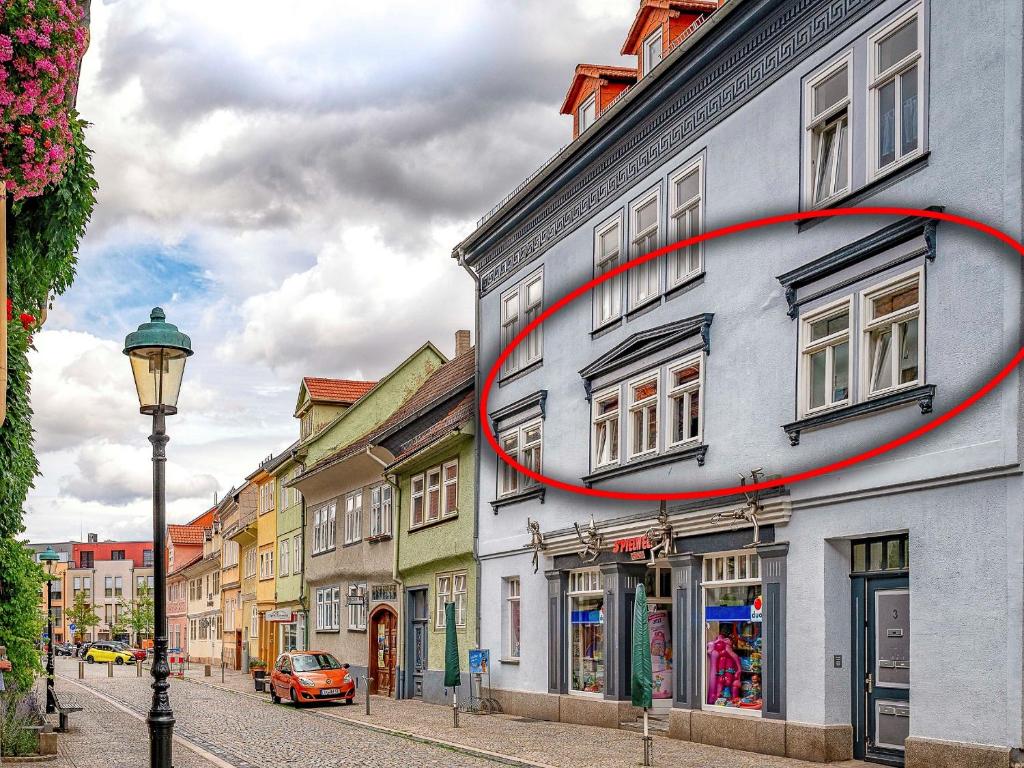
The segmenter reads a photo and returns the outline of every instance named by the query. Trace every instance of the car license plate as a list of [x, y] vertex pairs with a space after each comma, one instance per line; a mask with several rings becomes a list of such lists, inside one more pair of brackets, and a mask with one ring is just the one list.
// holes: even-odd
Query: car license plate
[[320, 694], [326, 696], [336, 695], [340, 694], [340, 689], [336, 688], [325, 688], [320, 690]]

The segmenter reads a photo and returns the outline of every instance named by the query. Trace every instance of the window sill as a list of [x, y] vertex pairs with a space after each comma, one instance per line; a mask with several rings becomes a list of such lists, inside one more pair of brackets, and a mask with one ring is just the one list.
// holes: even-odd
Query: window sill
[[503, 657], [498, 659], [499, 663], [503, 664], [516, 665], [520, 665], [520, 658], [513, 658], [511, 657], [507, 658]]
[[533, 499], [538, 499], [543, 505], [546, 492], [546, 486], [538, 484], [526, 490], [500, 497], [490, 502], [495, 514], [497, 514], [499, 509], [504, 507]]
[[347, 632], [354, 633], [364, 633], [367, 631], [365, 627], [363, 628], [355, 628], [349, 627], [351, 628], [347, 628]]
[[931, 413], [936, 385], [921, 385], [880, 396], [858, 403], [815, 415], [786, 424], [782, 427], [789, 437], [792, 446], [799, 446], [801, 432], [864, 416], [895, 407], [915, 402], [917, 403], [923, 415]]
[[543, 366], [543, 358], [542, 358], [514, 372], [511, 372], [503, 377], [499, 378], [498, 383], [499, 388], [503, 387], [515, 381], [528, 375]]
[[692, 459], [696, 459], [698, 466], [704, 466], [708, 445], [703, 444], [675, 449], [658, 454], [601, 469], [581, 478], [582, 482], [588, 487], [592, 487], [595, 483], [670, 463]]
[[319, 634], [336, 634], [341, 631], [338, 629], [318, 629], [313, 630]]
[[428, 529], [447, 522], [458, 519], [458, 515], [457, 512], [438, 519], [415, 526], [410, 527], [407, 531], [410, 534], [426, 529]]
[[355, 546], [363, 543], [363, 539], [360, 539], [348, 542], [343, 544], [342, 549], [347, 548]]
[[620, 314], [620, 316], [608, 321], [592, 330], [590, 333], [592, 339], [596, 339], [608, 334], [621, 327], [624, 325], [625, 320]]
[[660, 306], [663, 294], [659, 294], [647, 299], [642, 303], [631, 309], [625, 315], [625, 321], [629, 322], [652, 311]]
[[367, 538], [366, 541], [370, 543], [377, 543], [387, 541], [392, 539], [392, 533], [384, 533], [382, 534], [375, 535]]
[[[336, 551], [336, 547], [331, 547], [331, 548], [316, 552], [311, 552], [311, 557], [316, 557], [334, 552]], [[246, 578], [251, 578], [253, 575], [247, 575]]]
[[702, 270], [686, 278], [677, 284], [670, 287], [665, 294], [665, 300], [669, 301], [703, 284], [705, 276], [705, 272], [702, 268]]
[[[881, 174], [861, 187], [845, 194], [831, 201], [825, 205], [807, 207], [802, 210], [827, 210], [844, 207], [851, 207], [884, 190], [896, 183], [928, 166], [930, 151], [925, 151], [914, 158]], [[796, 222], [797, 231], [801, 232], [812, 227], [825, 220], [825, 218], [814, 218]]]

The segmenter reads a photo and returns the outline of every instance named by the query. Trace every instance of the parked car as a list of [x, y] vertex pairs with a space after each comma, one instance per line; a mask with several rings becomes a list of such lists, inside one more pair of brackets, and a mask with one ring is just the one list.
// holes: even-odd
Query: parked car
[[93, 643], [90, 641], [86, 641], [88, 642], [83, 642], [78, 645], [76, 651], [76, 655], [80, 658], [84, 658], [87, 652]]
[[133, 647], [121, 641], [111, 641], [110, 645], [115, 647], [120, 650], [122, 650], [132, 654], [135, 660], [145, 660], [147, 656], [146, 652], [141, 649]]
[[57, 656], [73, 656], [75, 649], [73, 645], [69, 643], [54, 643], [54, 654]]
[[287, 699], [297, 706], [305, 703], [329, 701], [343, 701], [349, 705], [354, 701], [356, 687], [355, 681], [349, 671], [349, 665], [340, 663], [332, 654], [321, 651], [290, 651], [280, 655], [270, 676], [271, 698], [275, 704]]
[[85, 655], [85, 660], [89, 663], [101, 662], [99, 663], [113, 662], [118, 665], [135, 662], [135, 657], [129, 652], [121, 648], [117, 644], [109, 642], [99, 642], [93, 643]]

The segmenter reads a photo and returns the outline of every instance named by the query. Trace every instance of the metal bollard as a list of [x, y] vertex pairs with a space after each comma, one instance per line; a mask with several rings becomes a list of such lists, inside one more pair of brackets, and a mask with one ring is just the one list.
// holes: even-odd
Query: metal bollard
[[370, 714], [370, 694], [371, 682], [375, 680], [373, 676], [364, 675], [363, 678], [366, 683], [365, 706], [365, 713], [368, 717]]
[[112, 678], [113, 676], [113, 663], [111, 662], [107, 662], [107, 676]]
[[78, 663], [78, 679], [84, 679], [85, 673], [85, 662], [80, 660]]
[[225, 664], [222, 660], [221, 665], [221, 683], [223, 684], [225, 681]]
[[137, 661], [136, 663], [137, 677], [142, 677], [143, 671], [143, 666], [142, 661]]

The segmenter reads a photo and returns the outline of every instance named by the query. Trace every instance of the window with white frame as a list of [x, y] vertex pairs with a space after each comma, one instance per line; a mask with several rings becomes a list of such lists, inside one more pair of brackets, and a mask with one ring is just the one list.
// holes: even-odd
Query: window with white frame
[[411, 478], [411, 526], [415, 527], [423, 524], [424, 520], [425, 502], [425, 478], [422, 474]]
[[620, 407], [621, 398], [618, 387], [611, 390], [596, 394], [593, 398], [593, 424], [594, 468], [606, 465], [617, 463], [619, 459]]
[[[540, 315], [543, 303], [543, 270], [538, 270], [520, 283], [501, 294], [501, 338], [502, 348], [506, 347], [515, 339], [519, 332]], [[543, 342], [542, 328], [538, 326], [512, 353], [503, 364], [502, 375], [508, 375], [532, 365], [541, 359]]]
[[345, 543], [348, 544], [359, 541], [362, 537], [362, 490], [347, 494], [345, 502]]
[[445, 604], [450, 603], [455, 603], [455, 626], [462, 629], [466, 626], [467, 606], [467, 574], [463, 572], [438, 574], [435, 581], [436, 587], [435, 625], [437, 629], [444, 629], [446, 624]]
[[691, 442], [700, 442], [702, 434], [702, 423], [700, 401], [703, 377], [701, 356], [696, 356], [669, 367], [667, 380], [670, 426], [669, 424], [669, 448]]
[[316, 588], [315, 597], [316, 631], [335, 631], [340, 629], [340, 604], [341, 596], [339, 587], [327, 587]]
[[273, 578], [274, 572], [274, 553], [272, 549], [259, 553], [259, 560], [260, 580], [268, 580]]
[[579, 106], [577, 113], [578, 125], [578, 129], [577, 133], [581, 134], [589, 128], [597, 119], [597, 105], [596, 98], [597, 94], [594, 93]]
[[[543, 434], [542, 421], [537, 419], [502, 432], [499, 436], [502, 447], [509, 456], [534, 472], [542, 473], [542, 450]], [[508, 463], [499, 459], [499, 495], [504, 496], [514, 494], [536, 485], [537, 481], [526, 475], [522, 475]]]
[[[630, 206], [631, 240], [631, 258], [638, 258], [658, 248], [660, 211], [660, 189], [655, 189]], [[649, 260], [629, 270], [630, 308], [635, 308], [655, 298], [660, 292], [660, 284], [661, 258]]]
[[272, 479], [260, 486], [258, 502], [259, 506], [259, 513], [261, 515], [274, 510], [274, 485]]
[[296, 535], [293, 539], [293, 573], [297, 574], [302, 572], [302, 558], [303, 552], [302, 539], [302, 535]]
[[289, 573], [290, 561], [290, 543], [286, 540], [281, 540], [278, 545], [279, 553], [279, 573], [281, 576], [285, 576]]
[[251, 548], [246, 551], [245, 558], [245, 577], [252, 577], [256, 575], [257, 567], [257, 553], [255, 549]]
[[251, 608], [249, 631], [250, 638], [258, 638], [258, 632], [259, 614], [257, 605], [253, 604]]
[[505, 633], [506, 637], [505, 652], [507, 658], [519, 659], [521, 651], [521, 583], [519, 577], [510, 577], [505, 580], [505, 592], [506, 612]]
[[600, 571], [595, 568], [570, 572], [568, 585], [569, 663], [569, 693], [603, 694], [605, 687], [605, 652], [605, 623], [603, 581]]
[[371, 488], [370, 536], [377, 537], [390, 536], [392, 532], [392, 502], [393, 494], [392, 487], [388, 482]]
[[923, 90], [923, 29], [922, 6], [918, 5], [871, 36], [869, 40], [869, 90], [872, 172], [875, 176], [920, 153], [922, 148], [923, 116], [920, 101]]
[[851, 154], [850, 145], [852, 55], [830, 65], [808, 82], [805, 91], [806, 138], [807, 185], [811, 205], [818, 206], [830, 202], [850, 189]]
[[283, 476], [276, 479], [279, 491], [278, 508], [279, 511], [283, 511], [289, 506], [288, 499], [288, 489], [286, 485], [286, 477]]
[[458, 512], [458, 460], [456, 459], [428, 469], [423, 473], [413, 477], [411, 481], [412, 495], [412, 528], [457, 516]]
[[222, 555], [223, 559], [223, 566], [225, 568], [237, 565], [239, 560], [239, 544], [234, 541], [228, 540], [223, 543], [223, 551]]
[[366, 629], [367, 617], [367, 604], [366, 583], [350, 584], [348, 592], [348, 629], [355, 631], [362, 631]]
[[[595, 230], [595, 277], [605, 274], [620, 265], [622, 253], [622, 229], [621, 216], [617, 214], [614, 219], [607, 222]], [[599, 327], [621, 316], [621, 275], [617, 275], [594, 288], [594, 326]]]
[[800, 338], [801, 350], [799, 374], [800, 405], [802, 415], [850, 403], [849, 371], [850, 354], [851, 298], [846, 297], [841, 300], [814, 311], [801, 318]]
[[336, 502], [331, 502], [314, 511], [313, 522], [313, 555], [335, 548], [336, 522]]
[[313, 418], [312, 405], [301, 415], [300, 426], [300, 435], [303, 440], [312, 434], [313, 428]]
[[629, 446], [630, 459], [658, 451], [658, 427], [659, 375], [656, 370], [653, 374], [646, 375], [641, 379], [631, 382], [628, 387], [629, 417]]
[[921, 372], [924, 353], [924, 335], [921, 331], [923, 272], [919, 269], [879, 286], [861, 292], [861, 319], [862, 325], [861, 372], [865, 398], [904, 387], [914, 386], [922, 380]]
[[663, 32], [661, 27], [660, 27], [645, 39], [643, 45], [643, 75], [646, 75], [661, 62], [663, 53]]
[[[670, 179], [671, 222], [673, 243], [702, 234], [703, 210], [703, 162], [698, 160], [677, 171]], [[696, 243], [675, 251], [669, 256], [668, 271], [668, 287], [670, 288], [680, 284], [703, 271], [703, 243]]]

